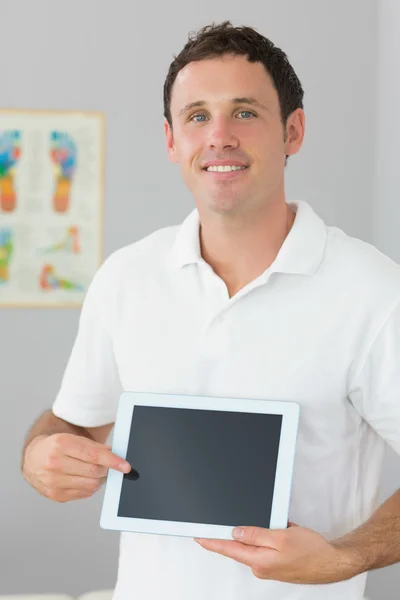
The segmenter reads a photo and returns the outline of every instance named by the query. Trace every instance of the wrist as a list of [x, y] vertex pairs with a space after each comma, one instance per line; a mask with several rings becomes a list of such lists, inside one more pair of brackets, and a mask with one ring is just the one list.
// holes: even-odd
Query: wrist
[[343, 581], [352, 578], [362, 573], [366, 570], [361, 550], [349, 540], [344, 537], [330, 542], [330, 544], [335, 552], [337, 569], [340, 580]]

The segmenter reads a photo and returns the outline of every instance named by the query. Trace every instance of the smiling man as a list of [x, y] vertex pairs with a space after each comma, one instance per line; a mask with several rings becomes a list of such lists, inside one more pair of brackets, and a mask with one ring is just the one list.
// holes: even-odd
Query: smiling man
[[[224, 53], [213, 57], [212, 36], [209, 31], [209, 56], [187, 62], [173, 79], [176, 64], [172, 66], [165, 86], [166, 116], [165, 129], [170, 160], [180, 164], [183, 179], [194, 196], [201, 224], [200, 237], [203, 257], [224, 280], [230, 297], [263, 272], [273, 261], [294, 220], [294, 211], [285, 203], [284, 182], [284, 168], [287, 155], [295, 154], [300, 148], [303, 140], [305, 119], [302, 103], [303, 92], [299, 80], [287, 85], [287, 93], [292, 95], [286, 111], [291, 112], [284, 127], [279, 98], [272, 79], [261, 62], [249, 62], [247, 56]], [[189, 46], [186, 53], [202, 53]]]
[[362, 600], [367, 571], [400, 561], [400, 491], [378, 508], [377, 501], [380, 473], [386, 443], [400, 453], [400, 267], [369, 245], [323, 223], [306, 201], [286, 202], [284, 180], [286, 161], [301, 149], [305, 130], [302, 87], [284, 52], [252, 28], [224, 24], [205, 27], [192, 37], [171, 64], [164, 87], [165, 135], [169, 160], [178, 164], [196, 207], [181, 226], [165, 228], [111, 255], [95, 276], [85, 299], [79, 330], [60, 390], [52, 408], [38, 419], [26, 437], [22, 465], [24, 476], [41, 494], [60, 502], [89, 496], [100, 487], [109, 468], [130, 470], [104, 445], [114, 423], [119, 395], [122, 390], [294, 401], [300, 404], [301, 410], [288, 529], [271, 531], [238, 522], [232, 542], [122, 533], [117, 584], [113, 600], [322, 600]]

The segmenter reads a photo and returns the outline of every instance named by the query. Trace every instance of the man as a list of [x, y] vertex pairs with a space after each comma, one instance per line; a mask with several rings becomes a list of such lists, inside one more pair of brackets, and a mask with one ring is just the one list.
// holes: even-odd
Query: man
[[89, 496], [103, 484], [108, 467], [127, 472], [131, 466], [111, 453], [105, 443], [112, 428], [121, 390], [298, 401], [301, 411], [288, 529], [275, 531], [251, 527], [235, 530], [237, 542], [122, 533], [115, 600], [137, 599], [234, 600], [308, 600], [362, 600], [367, 571], [400, 561], [400, 490], [377, 508], [379, 476], [386, 442], [400, 452], [400, 267], [369, 245], [324, 224], [306, 202], [285, 203], [284, 171], [287, 158], [301, 150], [305, 127], [302, 87], [285, 54], [252, 28], [235, 28], [228, 22], [201, 29], [172, 62], [164, 87], [165, 133], [169, 159], [180, 166], [185, 183], [193, 195], [197, 207], [181, 227], [168, 227], [114, 253], [98, 271], [86, 296], [76, 341], [54, 407], [39, 418], [27, 436], [23, 457], [23, 475], [41, 494], [60, 502]]

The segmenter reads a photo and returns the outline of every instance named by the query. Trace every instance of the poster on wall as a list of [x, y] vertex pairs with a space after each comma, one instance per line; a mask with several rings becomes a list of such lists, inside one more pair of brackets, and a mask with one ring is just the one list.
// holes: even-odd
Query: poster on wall
[[102, 260], [102, 241], [104, 198], [104, 172], [105, 168], [104, 117], [101, 113], [66, 111], [48, 111], [0, 110], [0, 307], [80, 307], [89, 285]]

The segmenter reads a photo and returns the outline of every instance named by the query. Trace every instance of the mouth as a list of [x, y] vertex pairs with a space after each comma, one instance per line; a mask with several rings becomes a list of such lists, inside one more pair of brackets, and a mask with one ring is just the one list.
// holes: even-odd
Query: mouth
[[210, 166], [212, 167], [207, 167], [202, 169], [205, 174], [214, 178], [223, 180], [236, 178], [244, 175], [244, 173], [249, 170], [249, 166], [231, 167], [214, 167]]

